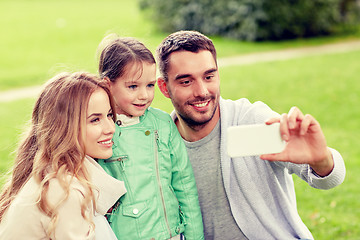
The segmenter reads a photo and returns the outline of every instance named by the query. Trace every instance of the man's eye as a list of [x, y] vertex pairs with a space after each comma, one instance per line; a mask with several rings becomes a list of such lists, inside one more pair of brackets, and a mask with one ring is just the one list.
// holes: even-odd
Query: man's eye
[[190, 84], [191, 81], [189, 80], [183, 80], [185, 81], [181, 81], [180, 84], [182, 85], [186, 85]]
[[215, 76], [213, 75], [209, 75], [205, 77], [206, 80], [210, 80]]

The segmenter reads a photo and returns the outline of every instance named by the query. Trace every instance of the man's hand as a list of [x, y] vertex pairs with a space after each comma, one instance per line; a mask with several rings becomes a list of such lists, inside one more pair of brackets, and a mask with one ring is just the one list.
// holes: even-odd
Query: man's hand
[[280, 121], [280, 131], [283, 140], [287, 142], [285, 149], [281, 153], [273, 154], [265, 154], [260, 156], [260, 159], [272, 161], [283, 161], [301, 164], [305, 163], [310, 165], [311, 167], [318, 175], [323, 176], [330, 174], [334, 166], [334, 162], [330, 151], [327, 146], [325, 137], [321, 129], [320, 125], [315, 119], [315, 118], [308, 114], [304, 115], [297, 107], [292, 107], [288, 114], [282, 114], [280, 118], [272, 118], [265, 122], [269, 125]]

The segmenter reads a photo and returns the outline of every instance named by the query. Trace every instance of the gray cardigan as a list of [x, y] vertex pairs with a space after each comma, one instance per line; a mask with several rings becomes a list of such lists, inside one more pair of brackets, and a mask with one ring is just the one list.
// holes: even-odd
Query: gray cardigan
[[342, 183], [345, 177], [345, 166], [341, 156], [336, 150], [331, 149], [335, 163], [333, 171], [327, 176], [322, 178], [316, 175], [312, 170], [308, 164], [295, 164], [287, 162], [273, 162], [261, 160], [258, 156], [231, 158], [226, 154], [226, 130], [229, 126], [262, 123], [271, 117], [280, 116], [273, 111], [265, 104], [261, 102], [250, 103], [247, 99], [240, 99], [236, 101], [220, 99], [221, 133], [221, 164], [225, 189], [230, 205], [232, 213], [238, 225], [245, 235], [250, 239], [292, 239], [296, 238], [309, 239], [313, 239], [312, 235], [301, 219], [297, 211], [296, 199], [293, 180], [291, 174], [295, 174], [308, 183], [311, 187], [322, 189], [330, 189]]

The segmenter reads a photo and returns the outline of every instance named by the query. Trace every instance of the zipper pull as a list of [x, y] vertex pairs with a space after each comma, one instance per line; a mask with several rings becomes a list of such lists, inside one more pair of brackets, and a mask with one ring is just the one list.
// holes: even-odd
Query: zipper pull
[[159, 130], [155, 130], [154, 133], [157, 145], [158, 151], [161, 152], [160, 143], [158, 131]]
[[120, 165], [122, 169], [123, 172], [125, 172], [125, 162], [124, 161], [120, 161]]
[[128, 156], [126, 155], [122, 155], [124, 156], [120, 156], [119, 161], [120, 159], [120, 165], [123, 172], [125, 172], [125, 161], [129, 160], [128, 159]]

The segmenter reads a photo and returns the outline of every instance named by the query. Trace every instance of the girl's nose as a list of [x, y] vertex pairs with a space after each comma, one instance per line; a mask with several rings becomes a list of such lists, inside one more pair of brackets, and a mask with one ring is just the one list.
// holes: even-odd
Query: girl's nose
[[139, 99], [147, 99], [148, 97], [148, 92], [146, 88], [145, 89], [141, 89], [139, 92], [139, 97], [138, 95]]

